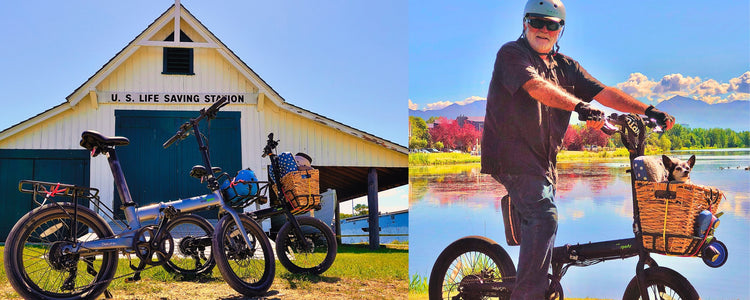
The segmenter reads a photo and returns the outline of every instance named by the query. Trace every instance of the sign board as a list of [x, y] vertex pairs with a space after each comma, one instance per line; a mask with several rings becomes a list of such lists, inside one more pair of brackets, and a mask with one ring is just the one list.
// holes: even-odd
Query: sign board
[[124, 103], [131, 104], [172, 104], [176, 105], [183, 104], [210, 104], [224, 97], [228, 97], [231, 104], [257, 104], [257, 93], [181, 93], [159, 92], [110, 92], [105, 91], [101, 92], [97, 92], [98, 103], [115, 103], [120, 104]]

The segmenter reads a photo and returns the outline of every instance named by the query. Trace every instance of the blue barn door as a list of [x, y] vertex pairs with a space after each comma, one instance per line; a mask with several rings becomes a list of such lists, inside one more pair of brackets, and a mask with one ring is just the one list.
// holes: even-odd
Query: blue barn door
[[[47, 150], [25, 149], [0, 149], [0, 201], [2, 205], [0, 212], [0, 240], [4, 241], [14, 224], [25, 214], [32, 209], [37, 207], [33, 200], [33, 195], [19, 192], [18, 185], [20, 180], [36, 180], [57, 183], [75, 184], [81, 186], [89, 186], [90, 166], [89, 152], [85, 150]], [[59, 197], [55, 200], [70, 202], [72, 198]], [[79, 198], [79, 204], [88, 205], [88, 200]]]
[[[116, 135], [128, 137], [131, 143], [127, 146], [118, 147], [117, 151], [133, 200], [140, 206], [155, 203], [187, 198], [210, 193], [206, 185], [188, 175], [193, 165], [203, 164], [194, 134], [166, 149], [161, 146], [166, 140], [175, 134], [180, 125], [197, 115], [195, 111], [164, 111], [116, 110]], [[208, 139], [211, 161], [214, 167], [220, 167], [232, 176], [241, 168], [240, 112], [219, 112], [216, 118], [210, 121], [210, 126], [203, 120], [200, 125], [201, 130]], [[217, 215], [217, 210], [198, 213], [206, 218], [215, 219]], [[119, 208], [121, 204], [118, 193], [115, 194], [114, 208]], [[116, 209], [119, 217], [123, 217], [121, 210]]]

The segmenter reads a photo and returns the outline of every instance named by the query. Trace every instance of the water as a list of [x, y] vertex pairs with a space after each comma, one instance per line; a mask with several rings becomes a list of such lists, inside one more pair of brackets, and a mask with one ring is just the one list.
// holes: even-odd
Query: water
[[[428, 276], [437, 256], [451, 242], [463, 236], [480, 235], [493, 239], [506, 249], [517, 265], [518, 247], [506, 246], [499, 199], [506, 191], [489, 176], [479, 174], [479, 164], [447, 167], [410, 168], [410, 275]], [[700, 258], [685, 258], [651, 255], [659, 264], [678, 271], [692, 283], [703, 299], [750, 299], [750, 172], [743, 168], [750, 166], [750, 148], [730, 151], [701, 151], [679, 152], [675, 156], [685, 159], [696, 153], [697, 161], [691, 176], [693, 183], [717, 187], [725, 192], [727, 199], [722, 201], [719, 210], [725, 212], [715, 236], [728, 246], [729, 260], [725, 265], [716, 269], [706, 266]], [[601, 163], [559, 163], [559, 181], [556, 202], [558, 208], [559, 222], [556, 245], [593, 242], [632, 237], [632, 205], [628, 162], [625, 160]], [[620, 299], [628, 283], [635, 274], [636, 257], [623, 260], [614, 260], [583, 268], [571, 268], [561, 281], [566, 297]]]

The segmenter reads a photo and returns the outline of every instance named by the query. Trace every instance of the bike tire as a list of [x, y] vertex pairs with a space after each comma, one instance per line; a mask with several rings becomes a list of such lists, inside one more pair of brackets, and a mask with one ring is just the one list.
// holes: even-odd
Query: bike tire
[[214, 228], [206, 219], [200, 216], [191, 214], [187, 214], [176, 217], [168, 222], [165, 228], [171, 235], [175, 244], [176, 252], [162, 267], [167, 271], [184, 277], [190, 279], [199, 276], [203, 276], [211, 273], [216, 263], [209, 245], [207, 250], [205, 246], [197, 245], [193, 245], [190, 241], [196, 238], [213, 238]]
[[[461, 280], [470, 276], [479, 276], [477, 269], [491, 269], [495, 273], [495, 280], [515, 282], [516, 270], [513, 262], [505, 250], [497, 243], [487, 238], [479, 236], [470, 236], [456, 240], [443, 250], [438, 257], [431, 271], [428, 288], [430, 300], [443, 299], [456, 299], [459, 284]], [[468, 268], [464, 268], [464, 263], [468, 263]]]
[[331, 228], [321, 221], [312, 217], [304, 216], [300, 216], [295, 218], [299, 224], [305, 239], [309, 242], [311, 242], [313, 247], [311, 251], [305, 252], [300, 244], [296, 239], [293, 227], [290, 222], [285, 223], [279, 231], [276, 240], [276, 255], [281, 264], [289, 271], [296, 274], [321, 274], [330, 268], [334, 261], [337, 253], [337, 242], [334, 234]]
[[[74, 213], [74, 203], [50, 203], [32, 210], [19, 219], [7, 237], [4, 252], [4, 265], [10, 284], [24, 299], [94, 299], [106, 290], [117, 269], [118, 257], [116, 250], [104, 251], [98, 255], [82, 256], [65, 254], [54, 250], [60, 245], [72, 243], [70, 236], [72, 229]], [[77, 228], [76, 241], [113, 237], [113, 231], [101, 217], [87, 207], [77, 205]], [[65, 282], [72, 279], [73, 287], [65, 287]], [[89, 271], [96, 272], [92, 275]]]
[[[666, 299], [661, 295], [666, 294], [672, 297], [667, 299], [700, 299], [698, 293], [686, 278], [674, 270], [664, 267], [655, 267], [644, 270], [650, 299]], [[636, 275], [630, 282], [627, 287], [623, 296], [623, 300], [633, 300], [642, 298], [638, 286], [638, 280]]]
[[[275, 272], [275, 260], [270, 242], [256, 221], [245, 215], [240, 215], [241, 221], [253, 245], [248, 249], [244, 240], [238, 230], [235, 221], [230, 215], [226, 215], [220, 220], [214, 233], [212, 251], [218, 268], [224, 280], [236, 291], [247, 296], [259, 296], [265, 294], [273, 283]], [[263, 257], [258, 257], [259, 253]]]

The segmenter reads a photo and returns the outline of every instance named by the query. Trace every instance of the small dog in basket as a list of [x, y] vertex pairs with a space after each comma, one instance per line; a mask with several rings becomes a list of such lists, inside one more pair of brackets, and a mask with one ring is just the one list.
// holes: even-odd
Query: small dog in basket
[[673, 181], [677, 182], [691, 184], [689, 175], [695, 163], [696, 158], [693, 154], [687, 161], [683, 161], [677, 158], [671, 158], [665, 155], [662, 156], [664, 166], [667, 170], [668, 174], [668, 179], [671, 183]]

